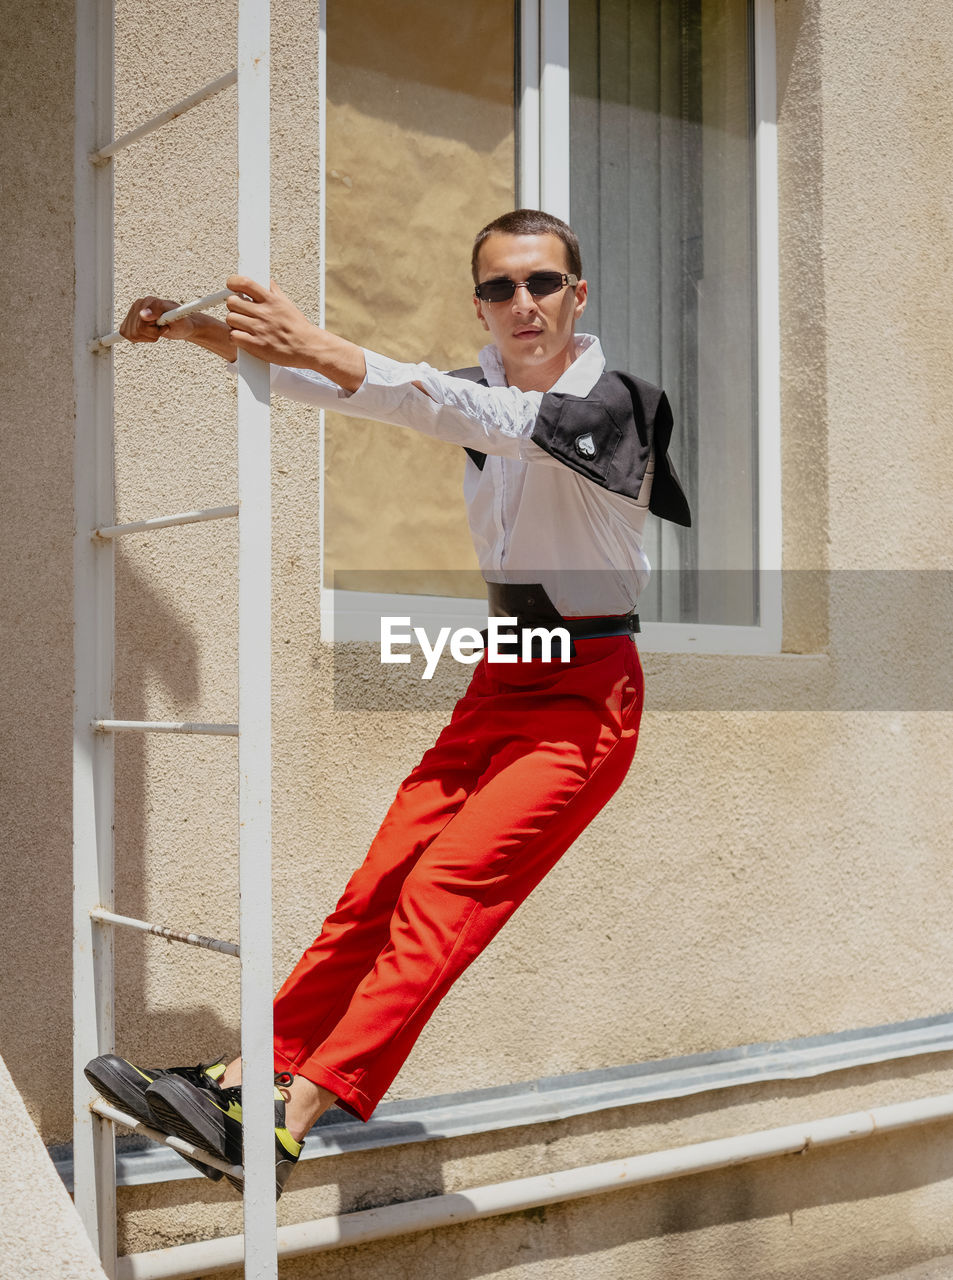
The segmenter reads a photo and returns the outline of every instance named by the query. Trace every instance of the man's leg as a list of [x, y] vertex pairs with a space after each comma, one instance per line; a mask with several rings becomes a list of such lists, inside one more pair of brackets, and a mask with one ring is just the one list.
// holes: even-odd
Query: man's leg
[[[485, 692], [486, 677], [477, 669], [448, 726], [401, 787], [362, 866], [354, 873], [340, 902], [279, 993], [275, 1005], [276, 1072], [284, 1071], [289, 1056], [299, 1051], [301, 1034], [322, 1035], [341, 1018], [358, 985], [368, 974], [389, 937], [391, 918], [407, 875], [428, 844], [453, 817], [489, 764], [489, 754], [477, 748], [473, 722]], [[210, 1152], [240, 1161], [241, 1141], [240, 1101], [220, 1093], [203, 1095], [198, 1089], [175, 1087], [168, 1090], [152, 1089], [148, 1104], [166, 1129]], [[276, 1175], [279, 1191], [300, 1153], [300, 1144], [317, 1118], [339, 1099], [334, 1091], [297, 1073], [288, 1087], [280, 1087], [286, 1102], [276, 1130]], [[241, 1058], [231, 1061], [218, 1084], [224, 1091], [241, 1084]]]
[[[413, 818], [414, 802], [440, 781], [435, 777], [420, 781], [420, 796], [409, 792], [375, 842], [375, 861], [400, 869], [389, 883], [400, 888], [390, 912], [373, 910], [374, 890], [357, 887], [350, 910], [370, 904], [379, 942], [387, 915], [386, 937], [368, 972], [341, 999], [319, 1001], [326, 975], [335, 967], [330, 955], [309, 966], [303, 958], [276, 1000], [276, 1069], [287, 1069], [336, 1097], [351, 1112], [367, 1119], [398, 1070], [440, 999], [621, 784], [634, 753], [642, 701], [641, 669], [634, 646], [625, 638], [580, 642], [580, 658], [570, 666], [533, 663], [490, 669], [487, 686], [471, 715], [454, 720], [442, 736], [444, 746], [464, 759], [490, 758], [471, 794], [461, 802], [457, 790], [440, 829], [419, 838]], [[309, 1104], [325, 1106], [324, 1096], [301, 1086], [302, 1117]], [[320, 1002], [316, 1019], [308, 1014], [314, 998]], [[372, 886], [382, 878], [366, 865]]]
[[[463, 804], [490, 763], [489, 744], [477, 745], [481, 736], [474, 722], [488, 690], [482, 666], [475, 671], [466, 695], [458, 702], [450, 723], [401, 786], [361, 866], [354, 873], [333, 913], [327, 918], [317, 939], [307, 948], [275, 1000], [276, 1049], [282, 1056], [276, 1063], [276, 1071], [286, 1070], [284, 1063], [299, 1050], [302, 1036], [308, 1043], [323, 1037], [343, 1015], [359, 983], [367, 976], [389, 938], [391, 919], [407, 875], [426, 848]], [[322, 1113], [337, 1100], [336, 1095], [300, 1075], [286, 1092], [288, 1129], [299, 1139]], [[230, 1061], [220, 1083], [225, 1089], [241, 1083], [241, 1058]]]

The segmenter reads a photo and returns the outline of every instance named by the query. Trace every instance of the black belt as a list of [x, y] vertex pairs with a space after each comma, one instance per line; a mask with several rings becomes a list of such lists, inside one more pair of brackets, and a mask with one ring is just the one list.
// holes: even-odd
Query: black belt
[[572, 639], [583, 639], [635, 634], [641, 631], [638, 613], [633, 613], [625, 615], [610, 615], [587, 618], [564, 619], [562, 625], [566, 627]]
[[572, 640], [636, 634], [640, 632], [638, 613], [577, 618], [564, 618], [555, 608], [541, 584], [511, 584], [487, 583], [490, 615], [501, 617], [516, 617], [518, 628], [544, 628], [551, 630], [557, 627], [566, 628]]

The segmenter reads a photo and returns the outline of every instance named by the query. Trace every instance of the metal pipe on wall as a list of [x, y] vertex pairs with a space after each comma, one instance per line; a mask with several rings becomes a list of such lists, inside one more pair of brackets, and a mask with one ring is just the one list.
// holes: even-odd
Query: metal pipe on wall
[[[291, 1257], [340, 1248], [633, 1187], [831, 1145], [945, 1119], [953, 1119], [953, 1094], [945, 1094], [853, 1113], [674, 1148], [583, 1167], [477, 1187], [462, 1192], [405, 1202], [284, 1227], [278, 1231], [278, 1257]], [[185, 1280], [241, 1264], [242, 1236], [232, 1236], [119, 1258], [117, 1280]]]

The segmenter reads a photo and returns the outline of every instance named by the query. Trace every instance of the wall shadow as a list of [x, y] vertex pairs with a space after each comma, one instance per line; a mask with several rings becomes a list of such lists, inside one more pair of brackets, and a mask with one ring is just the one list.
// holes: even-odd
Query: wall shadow
[[[236, 960], [125, 929], [116, 929], [116, 1007], [117, 1051], [132, 1060], [158, 1066], [198, 1061], [227, 1048], [236, 1038], [233, 1019], [219, 1009], [214, 993], [222, 980], [230, 981], [238, 998], [239, 972]], [[171, 794], [186, 807], [195, 803], [192, 760], [204, 743], [231, 763], [231, 789], [237, 794], [237, 769], [235, 739], [127, 733], [118, 735], [116, 746], [116, 911], [155, 923], [210, 932], [180, 910], [170, 919], [163, 889], [174, 893], [184, 884], [201, 888], [197, 865], [183, 861], [171, 866], [169, 857], [155, 846], [169, 827], [155, 813], [148, 779], [162, 770], [171, 777]], [[218, 719], [204, 707], [197, 628], [120, 545], [116, 559], [117, 672], [115, 714], [124, 719], [176, 718], [202, 720]], [[193, 969], [202, 985], [208, 979], [210, 998], [181, 1008], [163, 1008], [156, 986], [169, 980], [174, 994], [187, 989]], [[237, 876], [222, 899], [222, 912], [238, 908]], [[190, 861], [202, 858], [200, 847], [184, 853]], [[170, 709], [156, 717], [156, 702]], [[173, 872], [177, 882], [169, 887], [164, 883]], [[225, 926], [215, 936], [232, 937]], [[211, 857], [228, 852], [216, 849]]]

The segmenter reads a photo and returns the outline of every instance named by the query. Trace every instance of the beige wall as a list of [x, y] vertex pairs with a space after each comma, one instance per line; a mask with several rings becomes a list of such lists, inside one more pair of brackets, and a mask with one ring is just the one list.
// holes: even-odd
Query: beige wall
[[[3, 247], [0, 263], [4, 307], [0, 307], [0, 426], [3, 462], [0, 483], [0, 654], [0, 855], [3, 859], [0, 1008], [0, 1041], [7, 1066], [21, 1086], [44, 1061], [43, 1082], [30, 1096], [31, 1108], [45, 1134], [64, 1133], [68, 1122], [70, 973], [72, 661], [71, 657], [72, 535], [72, 139], [73, 83], [72, 6], [64, 0], [35, 13], [26, 7], [4, 2], [0, 131]], [[55, 1062], [67, 1064], [61, 1080], [56, 1082]]]
[[[886, 611], [857, 629], [838, 578], [796, 582], [786, 598], [785, 655], [757, 659], [645, 654], [649, 700], [636, 764], [621, 793], [443, 1004], [395, 1085], [392, 1096], [409, 1097], [922, 1016], [953, 1006], [948, 824], [953, 728], [947, 707], [848, 710], [859, 645], [872, 643], [859, 682], [877, 688], [897, 656], [923, 690], [933, 638]], [[784, 556], [788, 568], [948, 567], [952, 516], [944, 497], [953, 477], [946, 406], [953, 400], [948, 175], [939, 160], [953, 145], [953, 15], [944, 0], [859, 9], [845, 0], [790, 0], [777, 6], [780, 128]], [[6, 539], [2, 682], [4, 915], [0, 1028], [9, 1069], [47, 1141], [69, 1138], [70, 357], [71, 10], [66, 5], [28, 20], [7, 4], [5, 29], [17, 35], [4, 153], [15, 156], [17, 181], [5, 184], [4, 435], [0, 514]], [[947, 1125], [855, 1146], [289, 1265], [287, 1276], [390, 1277], [420, 1268], [451, 1277], [817, 1277], [862, 1280], [953, 1247]], [[373, 833], [396, 783], [434, 735], [459, 676], [447, 669], [430, 710], [355, 712], [334, 703], [332, 675], [372, 691], [383, 679], [372, 648], [318, 643], [317, 432], [308, 410], [276, 401], [274, 433], [276, 980], [311, 937]], [[280, 1204], [284, 1221], [950, 1090], [953, 1073], [941, 1055], [807, 1082], [739, 1090], [543, 1127], [307, 1165]], [[124, 743], [118, 757], [118, 908], [228, 936], [235, 932], [234, 756], [228, 743]], [[210, 526], [127, 543], [118, 568], [120, 713], [229, 719], [235, 710], [233, 532]], [[232, 92], [117, 163], [118, 300], [149, 287], [189, 297], [216, 286], [234, 259]], [[171, 345], [117, 352], [117, 488], [120, 519], [227, 501], [234, 495], [233, 382], [208, 356]], [[237, 1043], [235, 974], [227, 960], [122, 938], [117, 996], [120, 1050], [148, 1062], [190, 1061]], [[308, 310], [317, 306], [316, 13], [276, 0], [273, 269]], [[117, 33], [120, 128], [222, 71], [232, 34], [232, 0], [201, 6], [121, 7]], [[157, 1247], [195, 1233], [239, 1230], [240, 1204], [211, 1185], [186, 1182], [121, 1193], [125, 1247]]]
[[5, 1065], [0, 1058], [0, 1159], [3, 1212], [0, 1216], [0, 1266], [4, 1275], [21, 1280], [48, 1280], [52, 1276], [66, 1280], [105, 1280], [105, 1275], [79, 1217], [31, 1119]]

